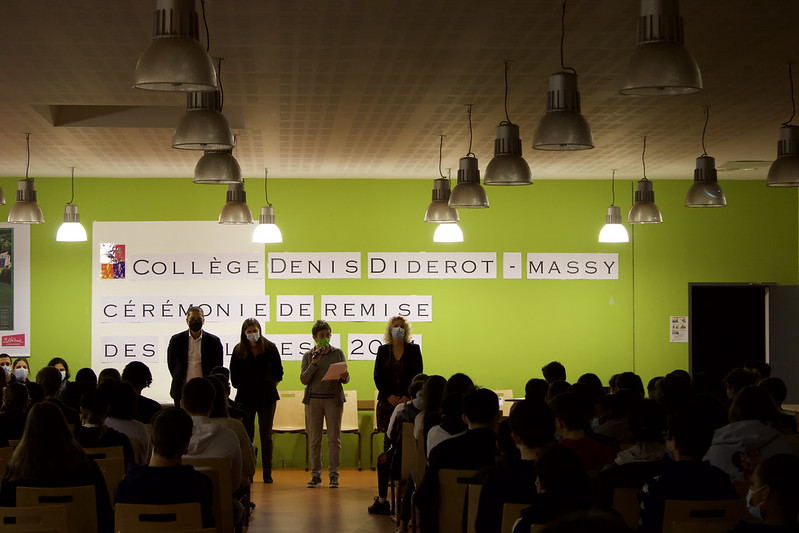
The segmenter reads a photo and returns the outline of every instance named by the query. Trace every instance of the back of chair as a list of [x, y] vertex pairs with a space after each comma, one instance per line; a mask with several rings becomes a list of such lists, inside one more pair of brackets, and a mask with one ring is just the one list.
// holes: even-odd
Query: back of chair
[[358, 403], [356, 390], [345, 390], [345, 396], [346, 400], [344, 406], [341, 424], [341, 432], [359, 432], [357, 403]]
[[634, 488], [623, 488], [619, 487], [614, 489], [613, 498], [613, 503], [612, 508], [618, 512], [624, 520], [625, 524], [633, 530], [637, 530], [639, 525], [640, 511], [640, 503], [638, 499], [638, 494], [641, 490]]
[[87, 456], [93, 459], [99, 459], [120, 458], [124, 460], [124, 448], [121, 446], [113, 446], [109, 447], [84, 447], [83, 449]]
[[104, 477], [110, 500], [112, 506], [114, 502], [113, 500], [115, 490], [120, 481], [125, 477], [125, 465], [123, 457], [108, 457], [110, 458], [97, 459], [93, 459], [100, 469]]
[[16, 507], [0, 507], [0, 530], [4, 533], [19, 533], [33, 531], [44, 531], [58, 533], [69, 533], [68, 522], [66, 508], [62, 505], [53, 505], [51, 506]]
[[664, 512], [663, 533], [671, 533], [672, 522], [690, 521], [707, 523], [715, 521], [739, 521], [749, 517], [743, 498], [732, 500], [666, 500]]
[[228, 532], [233, 530], [233, 519], [231, 475], [231, 458], [195, 458], [183, 456], [182, 462], [193, 466], [197, 471], [207, 476], [212, 482], [214, 490], [213, 499], [213, 513], [217, 532]]
[[504, 503], [503, 508], [501, 527], [501, 533], [512, 533], [513, 527], [517, 520], [520, 518], [522, 510], [530, 506], [530, 504], [510, 503]]
[[719, 520], [714, 520], [710, 521], [706, 520], [689, 520], [685, 521], [672, 521], [671, 528], [672, 533], [726, 533], [735, 529], [738, 523], [737, 521]]
[[475, 527], [477, 512], [479, 505], [480, 494], [482, 489], [482, 485], [471, 483], [467, 485], [467, 516], [466, 533], [475, 533]]
[[439, 532], [457, 532], [462, 530], [463, 512], [466, 501], [468, 483], [459, 483], [459, 479], [463, 478], [465, 480], [474, 476], [478, 470], [442, 469], [439, 472], [439, 505], [438, 514]]
[[166, 504], [157, 505], [143, 504], [130, 504], [120, 503], [115, 505], [115, 531], [122, 531], [132, 533], [149, 533], [155, 531], [174, 531], [197, 530], [202, 528], [201, 507], [199, 503]]
[[273, 431], [278, 432], [304, 432], [306, 429], [305, 414], [305, 408], [302, 402], [304, 391], [279, 391], [280, 399], [277, 403], [275, 413], [273, 425]]
[[413, 432], [414, 424], [407, 422], [402, 423], [401, 474], [401, 480], [406, 480], [410, 479], [411, 473], [416, 467], [416, 443]]
[[67, 521], [70, 532], [97, 533], [98, 529], [95, 490], [93, 486], [60, 487], [27, 487], [19, 486], [16, 492], [16, 504], [21, 507], [62, 505], [66, 508]]
[[2, 447], [0, 450], [0, 475], [4, 474], [6, 466], [10, 460], [12, 455], [13, 455], [14, 449], [13, 447]]

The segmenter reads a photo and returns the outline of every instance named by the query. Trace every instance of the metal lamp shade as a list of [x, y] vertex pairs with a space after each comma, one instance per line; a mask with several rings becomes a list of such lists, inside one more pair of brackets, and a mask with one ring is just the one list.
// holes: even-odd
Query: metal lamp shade
[[232, 150], [223, 150], [219, 151], [206, 151], [203, 156], [199, 159], [195, 167], [193, 183], [200, 184], [228, 184], [241, 183], [242, 179], [240, 166], [236, 159], [232, 156]]
[[717, 182], [717, 171], [715, 167], [715, 158], [703, 155], [696, 159], [696, 168], [694, 174], [694, 183], [690, 188], [686, 196], [685, 203], [685, 207], [724, 207], [728, 204], [721, 188]]
[[480, 175], [477, 158], [468, 156], [460, 159], [458, 173], [457, 184], [452, 190], [448, 206], [455, 208], [488, 208], [489, 204], [486, 193], [480, 182]]
[[133, 88], [157, 91], [211, 91], [217, 88], [217, 74], [211, 58], [199, 41], [199, 24], [194, 0], [157, 0], [154, 16], [154, 37], [138, 60], [135, 70]]
[[703, 90], [702, 76], [696, 61], [684, 45], [683, 22], [679, 12], [678, 0], [641, 0], [641, 13], [638, 23], [638, 45], [627, 67], [619, 92], [624, 95], [667, 96], [696, 93]]
[[282, 234], [275, 222], [274, 210], [272, 206], [262, 206], [259, 219], [259, 223], [254, 230], [252, 237], [252, 242], [259, 243], [282, 243]]
[[637, 189], [635, 193], [635, 202], [628, 214], [628, 223], [633, 224], [641, 224], [662, 223], [662, 216], [658, 208], [654, 202], [654, 194], [652, 182], [644, 178], [637, 183]]
[[444, 178], [434, 179], [434, 187], [432, 193], [432, 200], [427, 209], [424, 218], [425, 222], [440, 223], [451, 223], [459, 221], [459, 216], [457, 210], [449, 206], [448, 203], [450, 196], [450, 189], [449, 180]]
[[218, 223], [235, 225], [242, 224], [253, 224], [253, 219], [252, 214], [246, 202], [246, 194], [243, 183], [229, 184], [226, 196], [226, 203], [221, 212]]
[[629, 236], [627, 231], [622, 222], [621, 212], [619, 206], [609, 206], [606, 218], [606, 223], [601, 230], [599, 235], [598, 242], [605, 243], [624, 243], [629, 242]]
[[11, 209], [8, 216], [8, 223], [29, 224], [39, 224], [44, 223], [43, 213], [37, 203], [37, 196], [35, 191], [33, 178], [26, 178], [18, 181], [18, 187], [15, 204]]
[[522, 156], [522, 142], [520, 137], [518, 124], [502, 123], [497, 127], [497, 138], [495, 139], [494, 156], [486, 167], [483, 180], [485, 185], [532, 185], [533, 181], [529, 165]]
[[780, 187], [799, 186], [799, 126], [789, 125], [783, 125], [780, 129], [780, 139], [778, 143], [778, 156], [769, 169], [767, 177], [767, 185], [773, 187]]
[[6, 205], [6, 201], [4, 193], [1, 187], [0, 190], [0, 205]]
[[577, 86], [577, 75], [571, 72], [558, 72], [550, 76], [547, 98], [546, 114], [542, 117], [534, 134], [533, 148], [540, 150], [561, 151], [584, 150], [594, 148], [593, 136], [588, 123], [581, 113], [580, 95]]
[[463, 232], [457, 223], [440, 223], [437, 227], [434, 233], [434, 242], [443, 243], [463, 242], [464, 240]]
[[73, 204], [67, 204], [65, 206], [63, 223], [58, 228], [56, 236], [56, 241], [61, 242], [83, 242], [87, 241], [87, 234], [84, 228], [80, 222], [80, 216], [78, 212], [78, 206]]
[[232, 149], [235, 144], [234, 137], [226, 117], [220, 112], [221, 106], [221, 96], [219, 91], [211, 92], [192, 92], [187, 95], [187, 103], [186, 110], [173, 134], [172, 147], [177, 149], [198, 150], [223, 150]]

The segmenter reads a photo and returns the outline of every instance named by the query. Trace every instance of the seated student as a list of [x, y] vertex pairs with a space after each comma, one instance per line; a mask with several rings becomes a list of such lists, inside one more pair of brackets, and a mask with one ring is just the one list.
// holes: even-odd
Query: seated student
[[615, 394], [622, 390], [628, 390], [632, 392], [635, 399], [639, 399], [644, 398], [645, 394], [643, 383], [640, 377], [633, 372], [623, 372], [617, 376], [616, 383], [617, 390], [613, 393]]
[[12, 368], [12, 374], [15, 379], [13, 380], [23, 384], [27, 384], [29, 380], [30, 371], [27, 357], [21, 357], [14, 360]]
[[732, 370], [723, 378], [723, 382], [726, 387], [726, 394], [728, 399], [732, 400], [744, 387], [756, 384], [760, 377], [758, 373], [752, 370], [748, 370], [744, 368], [736, 368]]
[[544, 378], [549, 385], [557, 381], [565, 381], [567, 380], [565, 367], [558, 361], [552, 361], [544, 366], [541, 370]]
[[729, 415], [730, 423], [716, 430], [713, 436], [711, 445], [704, 458], [712, 464], [726, 472], [734, 482], [746, 479], [744, 470], [752, 455], [757, 454], [762, 460], [778, 453], [799, 454], [799, 445], [789, 436], [781, 433], [779, 426], [779, 413], [773, 400], [766, 390], [756, 385], [749, 385], [740, 390], [731, 403]]
[[210, 418], [215, 395], [214, 387], [208, 379], [200, 377], [189, 380], [183, 387], [181, 402], [181, 407], [192, 417], [193, 425], [192, 434], [186, 457], [218, 457], [231, 459], [231, 485], [234, 492], [242, 486], [243, 481], [242, 456], [238, 439], [232, 431], [213, 422]]
[[572, 392], [565, 392], [552, 399], [549, 404], [555, 419], [555, 434], [561, 438], [559, 443], [575, 451], [580, 458], [583, 469], [587, 471], [600, 470], [615, 459], [616, 453], [615, 449], [586, 436], [586, 429], [591, 413], [591, 407], [582, 395]]
[[69, 407], [62, 401], [58, 397], [59, 391], [62, 384], [62, 374], [58, 369], [52, 366], [48, 366], [41, 369], [37, 374], [36, 379], [36, 383], [41, 386], [44, 395], [44, 399], [51, 402], [60, 408], [66, 419], [68, 424], [77, 427], [80, 423], [80, 419], [77, 411]]
[[4, 382], [9, 382], [13, 373], [13, 368], [12, 359], [10, 355], [5, 353], [0, 353], [0, 371], [2, 371], [4, 379]]
[[94, 486], [99, 533], [108, 533], [113, 532], [113, 515], [104, 477], [97, 464], [86, 456], [82, 448], [74, 439], [61, 410], [52, 401], [43, 401], [31, 407], [25, 430], [20, 443], [16, 448], [7, 466], [6, 474], [0, 486], [0, 506], [16, 506], [16, 487], [57, 487]]
[[478, 388], [465, 395], [463, 399], [463, 416], [469, 429], [464, 433], [441, 442], [430, 451], [427, 468], [423, 479], [417, 490], [417, 497], [420, 513], [420, 525], [425, 533], [438, 531], [438, 499], [439, 483], [438, 474], [441, 469], [479, 469], [494, 464], [496, 451], [496, 436], [493, 429], [499, 416], [499, 401], [497, 395], [491, 390]]
[[135, 466], [127, 472], [126, 476], [118, 485], [115, 492], [115, 503], [156, 504], [200, 503], [202, 515], [202, 528], [214, 528], [213, 507], [213, 485], [208, 477], [196, 471], [189, 465], [181, 465], [181, 457], [187, 450], [192, 433], [192, 419], [187, 413], [178, 408], [171, 407], [159, 411], [152, 420], [153, 429], [152, 434], [153, 454], [149, 466]]
[[587, 386], [591, 392], [590, 395], [593, 401], [605, 395], [605, 390], [599, 377], [593, 373], [587, 373], [582, 375], [578, 378], [577, 383]]
[[543, 401], [531, 400], [525, 400], [516, 403], [511, 411], [509, 419], [512, 438], [520, 453], [520, 458], [508, 462], [505, 466], [493, 469], [483, 482], [475, 524], [475, 530], [479, 533], [499, 533], [501, 529], [503, 507], [504, 503], [523, 503], [532, 504], [536, 495], [535, 480], [535, 462], [544, 447], [554, 441], [554, 420], [550, 409]]
[[628, 422], [629, 412], [638, 395], [629, 389], [620, 388], [615, 394], [602, 396], [596, 400], [595, 405], [599, 424], [593, 428], [593, 434], [606, 438], [609, 442], [602, 442], [608, 444], [612, 443], [615, 448], [632, 444], [633, 439]]
[[564, 380], [559, 380], [553, 382], [549, 384], [546, 397], [546, 402], [548, 403], [557, 396], [569, 390], [571, 384]]
[[81, 425], [74, 428], [74, 437], [83, 448], [122, 446], [125, 466], [126, 470], [135, 463], [133, 449], [129, 439], [126, 435], [106, 426], [105, 421], [108, 415], [109, 409], [108, 399], [103, 392], [96, 390], [85, 392], [81, 400], [80, 409]]
[[109, 402], [109, 412], [105, 422], [106, 426], [126, 435], [129, 439], [134, 451], [134, 460], [136, 464], [143, 465], [148, 464], [152, 450], [151, 439], [147, 426], [134, 418], [135, 400], [135, 393], [131, 384], [120, 381], [105, 381], [97, 389], [106, 394]]
[[711, 442], [713, 431], [703, 416], [695, 411], [690, 410], [669, 417], [667, 447], [674, 457], [675, 463], [671, 469], [645, 483], [639, 496], [641, 506], [640, 527], [643, 532], [658, 533], [662, 530], [665, 500], [714, 500], [735, 499], [739, 497], [728, 475], [724, 472], [702, 459]]
[[242, 457], [242, 485], [249, 485], [255, 473], [256, 465], [254, 447], [242, 423], [238, 420], [231, 418], [228, 413], [227, 398], [227, 394], [221, 377], [217, 375], [212, 374], [206, 379], [213, 385], [215, 392], [210, 418], [215, 423], [232, 431], [237, 436]]
[[734, 533], [770, 533], [793, 532], [799, 531], [797, 516], [799, 512], [799, 457], [788, 454], [777, 454], [763, 461], [756, 469], [752, 477], [752, 483], [746, 498], [747, 507], [751, 515], [759, 523], [750, 523], [742, 522], [735, 528]]
[[441, 405], [443, 400], [444, 392], [447, 380], [442, 375], [431, 375], [425, 382], [422, 391], [422, 411], [419, 413], [414, 421], [414, 436], [416, 440], [426, 444], [427, 432], [432, 427], [441, 423]]
[[97, 379], [98, 386], [102, 385], [109, 382], [117, 382], [122, 381], [120, 372], [115, 368], [104, 368], [100, 373]]
[[473, 380], [463, 373], [456, 373], [449, 378], [444, 388], [444, 393], [441, 406], [441, 423], [431, 427], [426, 432], [426, 454], [429, 458], [431, 450], [441, 442], [465, 432], [468, 428], [463, 420], [462, 409], [463, 395], [474, 390]]
[[231, 391], [229, 370], [223, 366], [217, 366], [212, 369], [211, 374], [217, 376], [222, 382], [224, 386], [227, 398], [228, 412], [230, 417], [241, 422], [244, 426], [247, 433], [252, 442], [254, 439], [254, 417], [244, 405], [232, 399], [230, 396]]
[[527, 400], [545, 402], [549, 386], [545, 379], [538, 378], [530, 378], [525, 385], [525, 393], [524, 398]]
[[81, 397], [86, 391], [93, 390], [97, 387], [97, 377], [94, 371], [90, 368], [81, 368], [76, 374], [75, 381], [71, 383], [69, 387], [62, 391], [61, 398], [64, 403], [74, 410], [79, 411]]
[[543, 524], [588, 508], [591, 502], [589, 478], [580, 463], [580, 459], [574, 451], [554, 443], [542, 449], [536, 462], [535, 467], [539, 490], [531, 506], [523, 510], [520, 518], [514, 526], [513, 533], [528, 533], [532, 524]]
[[146, 424], [150, 423], [154, 414], [162, 408], [161, 404], [153, 400], [142, 395], [142, 390], [150, 386], [153, 380], [151, 372], [147, 365], [139, 361], [132, 361], [125, 366], [121, 375], [121, 380], [131, 384], [136, 394], [136, 404], [137, 406], [135, 418], [141, 422]]
[[766, 390], [770, 395], [774, 401], [779, 411], [779, 418], [784, 433], [797, 433], [797, 428], [796, 419], [794, 415], [783, 410], [782, 406], [787, 396], [787, 387], [785, 383], [782, 379], [775, 377], [769, 377], [760, 381], [758, 385]]
[[25, 423], [27, 419], [28, 400], [29, 401], [27, 388], [24, 384], [17, 382], [12, 382], [7, 385], [3, 393], [2, 407], [0, 407], [0, 441], [9, 439], [12, 440], [20, 440], [24, 431]]

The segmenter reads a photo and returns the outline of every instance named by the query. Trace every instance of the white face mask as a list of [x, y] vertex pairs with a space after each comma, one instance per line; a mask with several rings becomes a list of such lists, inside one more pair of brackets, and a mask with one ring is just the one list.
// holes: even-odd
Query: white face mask
[[260, 339], [260, 335], [258, 331], [253, 333], [247, 333], [246, 336], [247, 339], [252, 342], [256, 342]]
[[3, 365], [3, 367], [2, 367], [5, 372], [7, 376], [11, 375], [11, 366], [10, 364], [8, 365]]
[[20, 381], [24, 381], [27, 379], [28, 375], [28, 369], [23, 367], [20, 367], [14, 370], [14, 374], [17, 380]]
[[62, 379], [63, 382], [66, 378], [66, 371], [60, 371]]
[[401, 339], [405, 337], [405, 331], [403, 328], [399, 327], [393, 327], [391, 331], [391, 334], [394, 339]]
[[752, 504], [752, 497], [755, 492], [758, 492], [767, 485], [764, 485], [757, 489], [758, 490], [749, 489], [745, 499], [747, 509], [751, 516], [755, 519], [762, 522], [763, 520], [760, 504], [756, 506]]

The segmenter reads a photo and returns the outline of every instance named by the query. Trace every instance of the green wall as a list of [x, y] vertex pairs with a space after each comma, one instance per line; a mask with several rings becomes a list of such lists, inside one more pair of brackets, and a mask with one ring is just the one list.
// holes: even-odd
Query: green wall
[[[269, 192], [285, 242], [266, 251], [362, 251], [362, 280], [266, 280], [266, 293], [275, 294], [315, 294], [318, 313], [320, 294], [433, 294], [433, 323], [413, 323], [415, 333], [422, 333], [425, 372], [446, 375], [461, 370], [473, 376], [478, 385], [513, 390], [519, 396], [527, 379], [540, 376], [540, 366], [555, 358], [566, 365], [570, 379], [592, 370], [605, 381], [614, 373], [635, 369], [645, 380], [677, 368], [687, 368], [688, 344], [669, 342], [668, 316], [688, 314], [688, 282], [757, 282], [798, 283], [797, 190], [768, 188], [763, 180], [722, 182], [730, 206], [723, 209], [686, 209], [683, 204], [690, 181], [655, 181], [656, 199], [666, 222], [634, 227], [634, 243], [615, 245], [595, 242], [610, 200], [610, 181], [538, 181], [531, 187], [487, 187], [491, 207], [486, 210], [460, 210], [463, 244], [433, 244], [434, 225], [422, 222], [432, 188], [432, 180], [341, 180], [269, 179]], [[66, 358], [76, 370], [90, 361], [91, 243], [55, 243], [54, 236], [70, 194], [68, 178], [36, 178], [36, 186], [47, 224], [31, 227], [32, 366], [35, 370], [56, 354]], [[78, 179], [76, 201], [88, 232], [92, 221], [157, 220], [215, 220], [224, 202], [225, 187], [193, 185], [190, 179]], [[366, 280], [366, 252], [458, 251], [498, 252], [500, 278], [490, 280]], [[619, 252], [619, 280], [610, 281], [502, 280], [501, 252]], [[357, 362], [351, 364], [352, 383], [362, 398], [372, 398], [371, 362]], [[381, 323], [333, 323], [335, 333], [383, 332]], [[263, 179], [247, 179], [249, 204], [256, 216], [263, 202]], [[268, 333], [309, 333], [310, 324], [272, 322], [265, 326]], [[617, 195], [625, 219], [631, 202], [632, 182], [618, 182]], [[287, 362], [284, 389], [299, 389], [299, 362]], [[17, 182], [7, 178], [0, 180], [10, 204]]]

